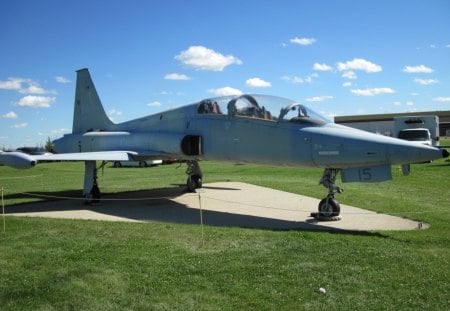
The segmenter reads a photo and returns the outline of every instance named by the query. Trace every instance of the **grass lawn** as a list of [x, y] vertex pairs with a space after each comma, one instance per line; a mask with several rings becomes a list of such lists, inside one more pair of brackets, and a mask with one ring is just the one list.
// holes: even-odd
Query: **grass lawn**
[[[234, 310], [239, 309], [274, 310], [340, 310], [393, 309], [449, 310], [450, 302], [450, 248], [450, 221], [449, 160], [440, 160], [429, 164], [413, 165], [411, 176], [403, 177], [398, 167], [393, 167], [393, 181], [376, 184], [344, 184], [345, 192], [337, 198], [340, 202], [377, 211], [396, 214], [430, 223], [432, 227], [427, 230], [349, 233], [266, 230], [206, 226], [204, 243], [202, 243], [200, 226], [196, 225], [157, 223], [134, 223], [6, 217], [6, 232], [0, 231], [0, 310]], [[55, 163], [40, 165], [30, 170], [16, 170], [0, 166], [0, 187], [4, 188], [5, 203], [8, 207], [35, 199], [20, 193], [27, 192], [79, 197], [83, 178], [83, 163]], [[201, 162], [205, 182], [222, 181], [240, 181], [320, 198], [326, 194], [326, 189], [317, 185], [322, 170], [225, 164]], [[170, 165], [151, 168], [105, 168], [99, 179], [102, 192], [118, 192], [171, 186], [186, 183], [185, 166]], [[319, 292], [320, 286], [326, 289], [326, 295]]]

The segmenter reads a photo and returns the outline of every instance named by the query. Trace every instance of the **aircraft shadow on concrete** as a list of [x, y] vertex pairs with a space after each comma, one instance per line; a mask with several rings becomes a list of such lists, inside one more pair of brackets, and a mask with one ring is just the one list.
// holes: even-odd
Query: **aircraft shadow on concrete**
[[[160, 222], [184, 224], [200, 224], [200, 209], [196, 208], [191, 208], [170, 199], [186, 194], [185, 187], [172, 187], [138, 191], [115, 193], [107, 193], [103, 195], [103, 199], [98, 203], [92, 204], [85, 204], [83, 200], [76, 196], [81, 191], [47, 192], [33, 193], [38, 196], [67, 197], [71, 196], [75, 199], [51, 199], [46, 201], [14, 205], [5, 207], [5, 214], [39, 213], [44, 212], [57, 212], [86, 210], [110, 216], [114, 216], [142, 222]], [[202, 210], [203, 225], [226, 227], [234, 227], [275, 230], [317, 230], [368, 235], [373, 233], [331, 228], [314, 222], [310, 219], [303, 221], [292, 221], [248, 215], [206, 210]], [[15, 194], [4, 197], [6, 199], [23, 198], [23, 194]], [[220, 188], [220, 190], [231, 190], [236, 191], [241, 189], [231, 188]]]
[[[236, 191], [240, 191], [243, 189], [228, 187], [221, 187], [213, 186], [203, 185], [202, 188], [204, 189], [221, 190]], [[185, 189], [185, 184], [171, 184], [171, 186], [184, 187]]]

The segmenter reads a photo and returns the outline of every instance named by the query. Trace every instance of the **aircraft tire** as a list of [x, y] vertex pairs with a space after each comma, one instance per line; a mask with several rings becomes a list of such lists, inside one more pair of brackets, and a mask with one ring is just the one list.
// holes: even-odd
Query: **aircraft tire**
[[340, 205], [337, 201], [332, 198], [325, 198], [320, 201], [318, 208], [320, 216], [325, 217], [330, 217], [339, 216], [340, 212]]
[[90, 204], [99, 203], [100, 201], [101, 193], [99, 187], [96, 185], [98, 184], [94, 184], [89, 194], [86, 198], [85, 204]]
[[187, 188], [188, 192], [195, 192], [196, 186], [196, 182], [194, 178], [193, 179], [193, 175], [192, 177], [188, 177], [187, 182]]
[[194, 175], [193, 178], [195, 182], [196, 186], [195, 185], [196, 189], [202, 188], [202, 180], [201, 176], [197, 175]]
[[122, 167], [121, 163], [119, 161], [115, 161], [113, 166], [116, 168]]
[[202, 188], [202, 179], [200, 175], [193, 175], [187, 178], [187, 188], [189, 192], [195, 192], [195, 188], [196, 189]]

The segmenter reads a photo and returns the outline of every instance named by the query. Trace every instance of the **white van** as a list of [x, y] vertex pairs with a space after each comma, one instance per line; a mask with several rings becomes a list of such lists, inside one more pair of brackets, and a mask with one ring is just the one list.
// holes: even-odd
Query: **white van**
[[398, 134], [398, 138], [406, 140], [411, 141], [417, 142], [426, 145], [432, 145], [432, 140], [431, 135], [429, 130], [425, 128], [409, 128], [411, 129], [406, 129], [400, 130]]

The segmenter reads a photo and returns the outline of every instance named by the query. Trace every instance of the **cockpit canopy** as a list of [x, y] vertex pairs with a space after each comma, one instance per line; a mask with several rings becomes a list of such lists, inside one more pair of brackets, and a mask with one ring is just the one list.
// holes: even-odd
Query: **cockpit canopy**
[[228, 116], [233, 117], [253, 118], [277, 122], [287, 122], [315, 124], [319, 125], [332, 122], [305, 106], [292, 100], [274, 96], [262, 95], [246, 95], [229, 96], [207, 99], [203, 100], [197, 104], [197, 112], [200, 114], [214, 114], [223, 115], [224, 111]]

